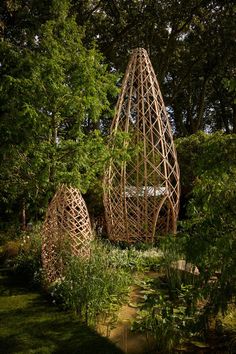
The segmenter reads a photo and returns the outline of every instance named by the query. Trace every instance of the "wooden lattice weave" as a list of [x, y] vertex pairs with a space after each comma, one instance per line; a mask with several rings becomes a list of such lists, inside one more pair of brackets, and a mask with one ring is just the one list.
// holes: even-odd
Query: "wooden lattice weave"
[[90, 245], [92, 238], [92, 234], [89, 216], [85, 202], [79, 190], [68, 186], [63, 185], [60, 186], [49, 205], [44, 223], [42, 239], [43, 239], [42, 256], [43, 267], [46, 274], [47, 281], [52, 282], [59, 278], [63, 275], [63, 270], [67, 253], [68, 251], [72, 256], [89, 257], [90, 253]]
[[129, 133], [129, 138], [124, 138], [124, 149], [136, 149], [131, 159], [124, 162], [111, 161], [104, 178], [104, 202], [109, 238], [116, 241], [137, 242], [154, 242], [157, 236], [171, 232], [175, 232], [179, 205], [179, 171], [170, 123], [155, 74], [146, 50], [139, 48], [133, 51], [125, 74], [111, 129], [111, 148], [115, 148], [115, 138], [119, 131]]

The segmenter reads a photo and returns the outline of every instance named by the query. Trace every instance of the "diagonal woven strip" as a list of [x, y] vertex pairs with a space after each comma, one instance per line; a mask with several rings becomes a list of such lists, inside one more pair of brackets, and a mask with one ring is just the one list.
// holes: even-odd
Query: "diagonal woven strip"
[[90, 256], [90, 244], [92, 240], [92, 233], [89, 216], [85, 202], [79, 190], [74, 188], [63, 185], [60, 186], [49, 205], [43, 228], [42, 243], [42, 258], [43, 268], [46, 274], [46, 278], [49, 283], [54, 281], [62, 276], [67, 253], [69, 250], [69, 254], [86, 258]]
[[140, 242], [154, 242], [157, 236], [176, 231], [176, 227], [179, 205], [179, 168], [170, 125], [158, 83], [146, 50], [138, 47], [132, 54], [124, 78], [111, 129], [111, 148], [115, 148], [115, 139], [117, 132], [129, 132], [129, 139], [124, 139], [124, 149], [131, 149], [136, 146], [138, 150], [130, 160], [123, 162], [111, 160], [104, 179], [104, 201], [109, 239], [117, 241], [124, 241], [129, 243]]

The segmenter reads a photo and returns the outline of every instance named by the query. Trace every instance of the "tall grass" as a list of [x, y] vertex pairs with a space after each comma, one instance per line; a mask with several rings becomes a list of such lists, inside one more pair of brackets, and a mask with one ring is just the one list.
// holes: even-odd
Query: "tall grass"
[[88, 259], [79, 258], [68, 255], [65, 266], [65, 271], [62, 277], [55, 282], [50, 288], [53, 301], [67, 309], [71, 309], [80, 316], [81, 320], [90, 325], [95, 325], [99, 318], [106, 313], [111, 311], [112, 303], [114, 308], [128, 291], [128, 287], [131, 282], [131, 278], [129, 272], [121, 268], [115, 267], [112, 263], [109, 254], [109, 246], [102, 244], [101, 242], [95, 241], [92, 245], [91, 257]]

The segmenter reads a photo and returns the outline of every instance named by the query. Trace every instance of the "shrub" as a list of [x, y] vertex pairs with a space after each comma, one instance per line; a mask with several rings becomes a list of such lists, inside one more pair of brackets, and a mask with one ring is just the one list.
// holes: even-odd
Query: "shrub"
[[3, 264], [6, 260], [8, 260], [17, 256], [19, 252], [21, 242], [19, 238], [20, 236], [20, 232], [18, 228], [13, 225], [6, 225], [9, 227], [3, 228], [2, 229], [2, 224], [0, 224], [0, 259]]
[[15, 257], [11, 260], [10, 265], [14, 273], [24, 281], [31, 281], [33, 282], [37, 280], [38, 283], [41, 270], [41, 240], [40, 227], [35, 227], [32, 231], [28, 232], [23, 232], [19, 240], [15, 241], [19, 245], [18, 252]]
[[180, 288], [183, 280], [182, 278], [183, 274], [176, 269], [176, 265], [179, 260], [183, 259], [183, 254], [181, 251], [181, 246], [179, 242], [179, 238], [171, 235], [167, 235], [160, 241], [160, 248], [162, 252], [162, 256], [160, 265], [163, 272], [165, 276], [170, 296], [174, 295]]
[[126, 269], [130, 271], [138, 271], [155, 270], [159, 269], [161, 256], [160, 251], [155, 248], [149, 248], [141, 249], [135, 246], [126, 247], [125, 249], [121, 249], [118, 247], [109, 247], [109, 256], [110, 262], [113, 267]]
[[99, 317], [105, 313], [109, 313], [111, 309], [111, 304], [116, 305], [127, 292], [131, 279], [127, 271], [115, 267], [111, 263], [109, 255], [109, 248], [100, 242], [94, 242], [93, 244], [91, 256], [88, 260], [68, 255], [63, 276], [54, 283], [50, 289], [53, 301], [67, 309], [73, 309], [87, 324], [94, 325]]
[[[151, 332], [156, 339], [159, 351], [170, 352], [182, 336], [189, 337], [193, 334], [205, 334], [211, 318], [221, 311], [226, 311], [229, 304], [236, 295], [236, 277], [235, 273], [236, 265], [236, 168], [236, 135], [229, 136], [218, 133], [209, 135], [201, 132], [193, 136], [182, 139], [177, 142], [177, 147], [180, 164], [182, 189], [184, 195], [182, 199], [182, 211], [181, 216], [185, 218], [181, 223], [180, 232], [174, 237], [168, 236], [161, 240], [160, 245], [163, 256], [161, 263], [161, 267], [164, 271], [169, 293], [165, 293], [164, 297], [160, 296], [160, 289], [150, 289], [140, 315], [138, 327]], [[200, 274], [196, 276], [185, 276], [184, 272], [177, 271], [173, 265], [180, 259], [198, 268]]]
[[13, 240], [11, 241], [7, 241], [2, 247], [2, 251], [4, 258], [9, 260], [10, 259], [14, 258], [19, 255], [21, 245], [21, 241], [19, 240]]
[[222, 327], [223, 333], [227, 338], [228, 342], [229, 353], [232, 354], [236, 352], [236, 308], [234, 307], [230, 309], [229, 309], [225, 317], [221, 319], [221, 321], [220, 322]]
[[197, 266], [200, 272], [198, 286], [200, 295], [205, 297], [205, 315], [210, 316], [219, 312], [217, 311], [226, 311], [228, 305], [236, 293], [236, 276], [235, 272], [236, 266], [236, 189], [236, 135], [225, 135], [221, 133], [209, 134], [199, 133], [195, 135], [178, 141], [178, 149], [183, 187], [184, 191], [188, 190], [188, 200], [185, 215], [186, 219], [182, 224], [182, 231], [178, 236], [182, 241], [182, 251], [186, 260]]
[[[189, 313], [186, 301], [189, 295], [186, 295], [186, 288], [181, 288], [180, 296], [177, 302], [170, 301], [168, 297], [165, 294], [157, 293], [151, 281], [145, 291], [146, 293], [145, 300], [133, 324], [133, 329], [137, 331], [145, 333], [147, 335], [151, 335], [155, 340], [156, 350], [160, 353], [172, 353], [181, 342], [197, 334], [192, 332], [194, 317], [198, 313]], [[191, 292], [191, 288], [189, 288], [189, 293]]]

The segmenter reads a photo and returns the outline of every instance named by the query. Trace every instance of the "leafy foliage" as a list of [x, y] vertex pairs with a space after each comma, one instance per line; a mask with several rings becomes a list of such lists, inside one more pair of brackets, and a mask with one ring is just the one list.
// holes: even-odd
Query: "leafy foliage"
[[[141, 2], [133, 1], [90, 1], [84, 2], [71, 0], [55, 1], [26, 1], [20, 2], [4, 0], [0, 6], [1, 19], [0, 30], [0, 53], [1, 57], [0, 74], [0, 130], [2, 167], [0, 173], [0, 194], [1, 206], [0, 215], [7, 222], [26, 212], [26, 219], [40, 219], [51, 196], [59, 182], [70, 182], [85, 191], [99, 187], [98, 180], [107, 155], [103, 140], [96, 129], [103, 134], [108, 132], [111, 118], [110, 102], [114, 108], [117, 90], [115, 83], [120, 82], [114, 72], [123, 71], [132, 47], [141, 45], [148, 49], [153, 64], [156, 69], [173, 126], [176, 134], [182, 136], [204, 128], [212, 131], [223, 129], [229, 133], [236, 130], [235, 112], [234, 67], [235, 42], [232, 40], [234, 31], [233, 15], [236, 9], [233, 1], [158, 1], [146, 0]], [[104, 57], [99, 54], [97, 47], [103, 52]], [[218, 56], [223, 50], [226, 55]], [[110, 64], [107, 68], [105, 61]]]
[[[149, 0], [141, 1], [134, 0], [124, 1], [117, 0], [110, 2], [97, 0], [84, 2], [73, 1], [78, 23], [84, 26], [86, 35], [85, 42], [89, 43], [95, 37], [100, 48], [113, 68], [124, 71], [131, 49], [137, 47], [143, 47], [148, 50], [164, 94], [164, 100], [168, 108], [176, 134], [180, 136], [194, 133], [200, 129], [207, 129], [212, 131], [223, 129], [229, 133], [236, 128], [234, 100], [236, 91], [230, 91], [223, 83], [224, 79], [231, 80], [235, 73], [234, 57], [235, 49], [235, 27], [233, 18], [236, 10], [234, 1], [202, 0], [181, 1], [174, 0], [158, 1]], [[218, 56], [221, 51], [224, 55]]]
[[82, 32], [78, 27], [73, 16], [69, 15], [69, 1], [52, 2], [51, 9], [53, 16], [40, 26], [30, 46], [19, 47], [12, 41], [1, 41], [0, 50], [2, 58], [0, 69], [1, 80], [0, 89], [1, 114], [0, 135], [2, 144], [0, 153], [3, 164], [1, 170], [0, 198], [6, 209], [15, 214], [17, 210], [25, 208], [30, 213], [29, 218], [40, 213], [52, 192], [60, 182], [67, 182], [78, 187], [85, 192], [98, 176], [101, 171], [107, 153], [103, 140], [98, 131], [92, 131], [91, 126], [92, 122], [98, 122], [102, 112], [110, 112], [108, 97], [116, 93], [115, 83], [116, 79], [114, 75], [108, 73], [102, 57], [94, 47], [88, 50], [82, 45]]
[[[195, 345], [191, 338], [204, 338], [208, 335], [210, 322], [220, 313], [225, 313], [229, 306], [234, 301], [236, 293], [236, 280], [235, 275], [236, 259], [235, 255], [236, 243], [236, 198], [236, 139], [234, 135], [225, 135], [221, 133], [209, 134], [199, 133], [187, 138], [179, 139], [177, 145], [186, 205], [185, 219], [181, 223], [179, 233], [174, 237], [170, 235], [161, 241], [160, 246], [163, 256], [160, 266], [164, 272], [158, 283], [150, 282], [145, 286], [146, 295], [136, 325], [137, 329], [149, 332], [155, 336], [159, 350], [171, 352], [181, 338], [184, 342], [188, 338]], [[186, 265], [182, 270], [178, 266], [182, 261]], [[197, 265], [198, 272], [194, 275], [194, 270]]]
[[51, 286], [51, 293], [53, 300], [67, 309], [71, 309], [80, 315], [81, 320], [91, 325], [95, 325], [99, 317], [105, 314], [110, 315], [116, 308], [122, 297], [127, 292], [131, 279], [129, 273], [121, 268], [116, 268], [111, 262], [109, 255], [109, 249], [97, 241], [93, 246], [91, 256], [88, 260], [72, 257], [67, 254], [67, 261], [64, 275]]
[[157, 249], [149, 247], [150, 248], [145, 250], [140, 249], [136, 246], [132, 246], [129, 248], [121, 249], [118, 247], [111, 247], [109, 253], [109, 258], [112, 266], [118, 269], [121, 268], [133, 272], [154, 271], [159, 269], [161, 256], [159, 251]]
[[[206, 310], [215, 313], [220, 309], [225, 310], [227, 305], [235, 294], [236, 290], [235, 286], [236, 282], [234, 269], [236, 265], [235, 251], [236, 247], [236, 206], [235, 202], [236, 190], [236, 139], [234, 135], [230, 136], [218, 133], [211, 135], [201, 133], [179, 142], [178, 150], [180, 155], [184, 155], [183, 159], [180, 158], [182, 171], [186, 173], [183, 184], [186, 183], [189, 175], [189, 181], [192, 185], [191, 197], [187, 206], [187, 220], [183, 223], [184, 231], [184, 251], [186, 260], [197, 266], [200, 272], [200, 278], [205, 291], [205, 295], [209, 303]], [[188, 166], [184, 163], [188, 160]]]
[[[201, 129], [210, 132], [220, 130], [230, 133], [236, 133], [234, 16], [235, 6], [234, 1], [135, 1], [68, 1], [3, 1], [0, 7], [1, 18], [0, 27], [0, 156], [1, 160], [0, 181], [0, 217], [10, 225], [20, 217], [27, 221], [40, 219], [58, 183], [63, 182], [72, 184], [89, 193], [100, 190], [103, 166], [110, 157], [103, 134], [107, 133], [112, 113], [110, 105], [117, 92], [117, 75], [111, 74], [125, 68], [130, 50], [133, 46], [143, 46], [148, 50], [159, 79], [174, 130], [177, 136], [192, 134]], [[178, 336], [189, 311], [197, 311], [198, 300], [201, 299], [203, 320], [221, 310], [225, 311], [235, 294], [236, 182], [236, 135], [218, 133], [209, 135], [202, 132], [176, 141], [181, 171], [182, 195], [182, 222], [176, 242], [171, 237], [161, 245], [165, 258], [161, 265], [165, 271], [170, 294], [175, 287], [175, 306], [156, 293], [146, 297], [151, 304], [147, 311], [146, 328], [162, 335], [160, 342], [164, 348], [172, 334], [174, 339]], [[159, 258], [149, 252], [145, 257], [136, 250], [109, 251], [110, 264], [106, 256], [100, 266], [95, 255], [90, 264], [71, 259], [66, 280], [57, 285], [56, 291], [67, 306], [79, 311], [87, 321], [93, 321], [100, 306], [106, 306], [102, 300], [97, 304], [95, 299], [101, 296], [108, 302], [110, 294], [118, 289], [122, 282], [118, 276], [130, 269], [143, 271], [150, 266], [156, 270], [159, 266]], [[39, 248], [33, 245], [21, 247], [20, 241], [10, 240], [5, 249], [8, 255], [16, 256], [16, 269], [30, 271], [39, 267]], [[196, 282], [178, 275], [170, 265], [180, 257], [197, 266], [201, 274]], [[142, 147], [137, 147], [132, 151], [123, 151], [124, 136], [119, 135], [113, 158], [119, 161], [130, 158]], [[117, 278], [109, 284], [109, 280], [117, 270]], [[90, 275], [92, 283], [90, 288], [86, 274]], [[108, 279], [107, 287], [103, 288], [102, 283]], [[76, 274], [84, 281], [79, 284]], [[179, 304], [185, 307], [184, 311], [179, 308]], [[84, 300], [79, 296], [84, 293]]]
[[13, 278], [13, 279], [17, 279], [17, 282], [31, 286], [40, 285], [41, 283], [42, 270], [41, 265], [41, 225], [36, 225], [30, 230], [19, 233], [14, 239], [8, 236], [8, 241], [6, 241], [0, 249], [1, 263], [2, 266], [6, 267]]

